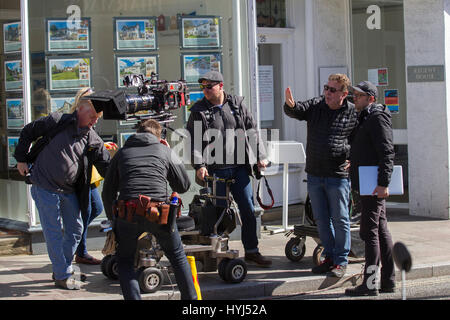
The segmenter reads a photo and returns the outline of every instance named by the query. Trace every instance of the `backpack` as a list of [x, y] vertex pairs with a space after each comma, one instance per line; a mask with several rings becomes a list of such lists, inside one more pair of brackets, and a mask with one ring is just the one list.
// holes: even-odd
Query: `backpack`
[[58, 121], [57, 125], [48, 132], [43, 136], [38, 139], [33, 145], [29, 151], [26, 156], [27, 163], [34, 163], [37, 158], [39, 154], [45, 147], [56, 135], [67, 127], [73, 121], [72, 117], [68, 116], [63, 119], [64, 116]]

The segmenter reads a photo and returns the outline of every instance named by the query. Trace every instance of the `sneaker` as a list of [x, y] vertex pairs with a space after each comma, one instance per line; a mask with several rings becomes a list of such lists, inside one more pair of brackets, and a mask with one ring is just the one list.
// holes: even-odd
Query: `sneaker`
[[327, 274], [327, 276], [333, 277], [342, 278], [346, 273], [347, 266], [345, 265], [334, 265], [334, 266]]
[[69, 278], [62, 280], [55, 280], [55, 284], [57, 287], [69, 290], [80, 290], [81, 288], [81, 282], [77, 280], [72, 276], [69, 277]]
[[333, 261], [329, 258], [327, 258], [323, 260], [321, 264], [312, 268], [312, 273], [319, 274], [324, 274], [330, 271], [330, 270], [333, 266]]
[[[79, 276], [81, 282], [86, 282], [87, 278], [87, 275], [83, 273], [75, 274], [75, 271], [73, 271], [72, 274], [72, 276], [77, 277], [75, 276]], [[55, 277], [53, 272], [52, 275], [52, 280], [55, 281]]]
[[245, 261], [248, 263], [255, 264], [261, 267], [269, 267], [272, 265], [272, 261], [270, 259], [266, 258], [263, 256], [258, 252], [256, 253], [245, 253]]
[[360, 285], [353, 288], [346, 289], [345, 291], [345, 295], [354, 297], [363, 296], [378, 296], [379, 292], [378, 293], [378, 289], [368, 289], [366, 285]]

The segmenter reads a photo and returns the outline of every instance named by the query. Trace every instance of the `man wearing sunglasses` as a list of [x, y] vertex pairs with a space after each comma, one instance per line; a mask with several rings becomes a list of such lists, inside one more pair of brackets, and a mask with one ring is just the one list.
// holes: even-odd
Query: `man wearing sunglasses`
[[[264, 144], [260, 138], [251, 114], [246, 107], [243, 101], [244, 97], [225, 94], [222, 73], [211, 71], [201, 77], [198, 81], [203, 91], [204, 98], [196, 102], [192, 108], [187, 126], [191, 136], [192, 164], [196, 171], [196, 181], [203, 186], [204, 177], [215, 175], [220, 178], [236, 180], [231, 186], [231, 193], [238, 206], [242, 222], [241, 236], [245, 252], [245, 261], [262, 267], [270, 267], [272, 262], [260, 254], [258, 249], [257, 226], [253, 201], [253, 192], [250, 177], [252, 173], [252, 157], [255, 161], [259, 169], [264, 169], [268, 163], [265, 152]], [[218, 182], [217, 187], [217, 195], [225, 196], [225, 184]], [[222, 199], [216, 203], [221, 206], [226, 205]], [[256, 141], [254, 147], [249, 141]]]
[[311, 202], [314, 218], [318, 228], [321, 243], [324, 248], [323, 254], [325, 258], [321, 264], [313, 268], [311, 272], [340, 278], [345, 275], [349, 256], [351, 241], [350, 235], [349, 198], [350, 187], [348, 175], [348, 161], [350, 148], [348, 138], [355, 127], [357, 117], [354, 104], [347, 100], [348, 90], [351, 82], [345, 74], [334, 74], [329, 76], [323, 95], [303, 102], [295, 102], [290, 89], [286, 88], [284, 110], [290, 118], [307, 121], [307, 139], [306, 156], [307, 188]]

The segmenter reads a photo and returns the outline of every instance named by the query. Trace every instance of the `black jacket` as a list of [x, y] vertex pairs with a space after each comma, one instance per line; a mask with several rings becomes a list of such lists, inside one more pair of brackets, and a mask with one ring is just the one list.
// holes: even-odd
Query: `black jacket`
[[[243, 101], [245, 97], [228, 95], [224, 93], [226, 98], [221, 108], [213, 106], [206, 98], [196, 102], [190, 111], [190, 116], [187, 124], [187, 128], [191, 137], [191, 162], [195, 170], [201, 167], [206, 167], [210, 170], [228, 167], [231, 165], [245, 165], [250, 175], [251, 173], [251, 165], [255, 163], [259, 160], [263, 160], [267, 158], [266, 152], [264, 144], [257, 131], [257, 127], [250, 112], [246, 107]], [[223, 141], [223, 157], [219, 161], [212, 163], [208, 163], [208, 160], [203, 157], [205, 148], [216, 140], [211, 137], [207, 141], [203, 141], [202, 137], [195, 133], [195, 122], [201, 123], [201, 135], [203, 136], [208, 129], [215, 129], [222, 135]], [[227, 150], [226, 139], [226, 129], [238, 130], [242, 129], [241, 133], [245, 132], [246, 136], [237, 134], [235, 140], [235, 148]], [[244, 157], [237, 152], [239, 145], [245, 145], [245, 153]], [[227, 153], [229, 158], [234, 160], [227, 163]], [[212, 156], [217, 155], [212, 151]], [[200, 144], [195, 140], [203, 142]], [[245, 141], [240, 140], [245, 138]]]
[[351, 162], [350, 173], [353, 189], [359, 190], [359, 183], [358, 166], [379, 166], [378, 177], [378, 185], [385, 187], [389, 185], [393, 168], [395, 154], [393, 140], [393, 134], [390, 111], [386, 106], [379, 104], [371, 104], [359, 113], [358, 124], [353, 133], [351, 139], [351, 147], [350, 160]]
[[322, 177], [332, 177], [343, 178], [348, 177], [348, 172], [344, 169], [349, 155], [350, 147], [348, 139], [352, 131], [355, 127], [357, 114], [355, 110], [354, 104], [346, 100], [341, 108], [337, 110], [331, 110], [327, 104], [323, 95], [303, 102], [299, 102], [292, 108], [285, 104], [284, 111], [289, 117], [307, 121], [306, 169], [304, 170], [311, 175]]
[[[87, 210], [89, 203], [90, 184], [92, 173], [92, 166], [95, 165], [101, 176], [105, 176], [110, 159], [110, 154], [104, 146], [104, 142], [93, 129], [89, 129], [87, 137], [87, 144], [83, 153], [80, 173], [75, 184], [74, 188], [79, 200], [80, 208], [83, 212]], [[26, 125], [22, 130], [20, 136], [19, 143], [16, 148], [14, 156], [18, 162], [27, 162], [27, 153], [32, 142], [45, 135], [58, 125], [59, 121], [70, 121], [72, 126], [77, 126], [77, 120], [76, 112], [69, 114], [65, 114], [54, 112], [47, 116], [36, 120]], [[40, 153], [46, 152], [45, 147]], [[71, 130], [67, 126], [64, 130]], [[74, 141], [77, 139], [74, 136]]]
[[190, 188], [190, 181], [183, 163], [168, 147], [164, 145], [151, 133], [138, 133], [128, 138], [123, 148], [120, 149], [112, 159], [104, 181], [102, 196], [107, 217], [112, 220], [112, 206], [115, 199], [121, 200], [136, 199], [140, 195], [150, 196], [154, 201], [168, 201], [168, 193], [167, 180], [172, 190], [182, 194]]

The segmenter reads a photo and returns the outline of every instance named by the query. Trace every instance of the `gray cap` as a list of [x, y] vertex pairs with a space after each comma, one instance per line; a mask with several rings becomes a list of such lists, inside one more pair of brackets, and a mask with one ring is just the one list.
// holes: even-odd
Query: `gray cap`
[[377, 87], [369, 81], [363, 81], [358, 84], [358, 85], [351, 87], [352, 89], [360, 92], [365, 93], [376, 98], [377, 98], [378, 92]]
[[221, 73], [216, 71], [212, 71], [208, 72], [199, 78], [198, 81], [200, 83], [204, 80], [216, 82], [222, 82], [224, 81], [223, 77]]

